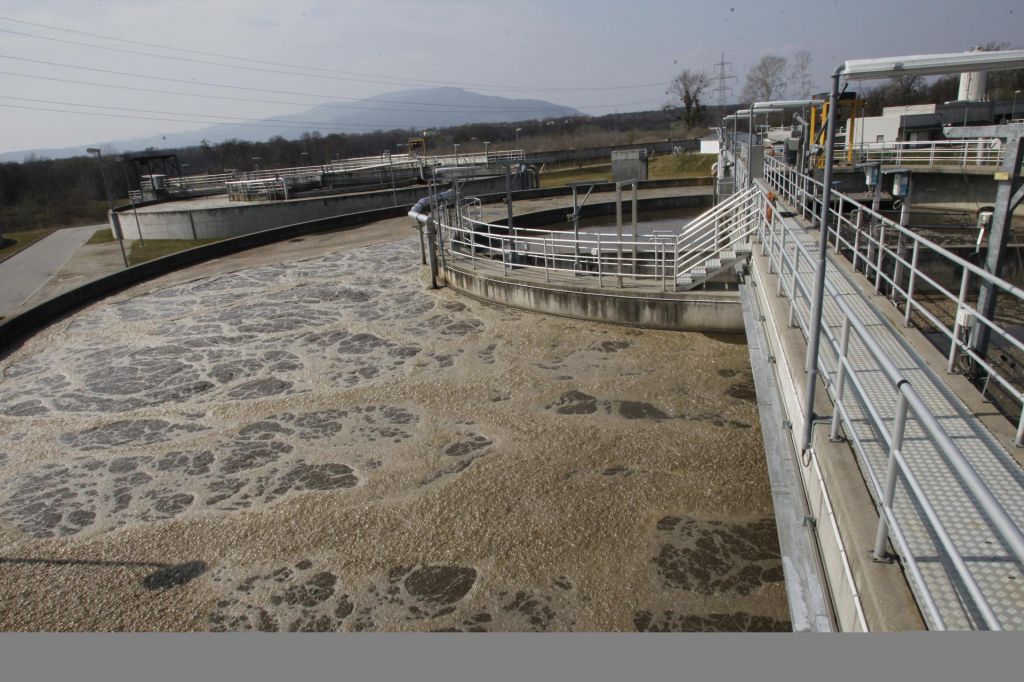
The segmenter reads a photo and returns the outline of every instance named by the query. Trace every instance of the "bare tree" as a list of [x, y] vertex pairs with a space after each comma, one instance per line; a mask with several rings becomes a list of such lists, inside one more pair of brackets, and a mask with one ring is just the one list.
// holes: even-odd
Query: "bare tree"
[[786, 85], [785, 77], [787, 64], [787, 60], [781, 56], [769, 54], [762, 57], [760, 61], [753, 67], [747, 75], [742, 97], [747, 102], [769, 101], [783, 95]]
[[684, 69], [673, 80], [669, 85], [667, 92], [679, 100], [682, 108], [682, 119], [685, 125], [691, 128], [699, 125], [702, 121], [704, 108], [700, 101], [709, 81], [709, 76], [705, 71]]
[[904, 74], [890, 79], [887, 85], [891, 93], [891, 98], [898, 104], [904, 106], [911, 104], [918, 98], [916, 96], [922, 84], [922, 78], [917, 75], [908, 75]]
[[812, 59], [811, 53], [806, 50], [801, 50], [794, 55], [792, 64], [789, 73], [789, 79], [793, 92], [794, 96], [800, 99], [805, 99], [810, 97], [814, 88], [814, 83], [810, 73], [810, 66]]

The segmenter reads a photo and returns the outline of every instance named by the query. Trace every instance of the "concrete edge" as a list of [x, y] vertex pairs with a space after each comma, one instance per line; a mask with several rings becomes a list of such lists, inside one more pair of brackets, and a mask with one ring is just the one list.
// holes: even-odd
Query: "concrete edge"
[[808, 522], [810, 515], [801, 480], [796, 470], [797, 456], [784, 415], [779, 388], [771, 366], [773, 361], [763, 325], [764, 319], [751, 284], [740, 285], [741, 301], [769, 476], [774, 511], [793, 630], [797, 632], [834, 632], [830, 603], [821, 573], [817, 545]]
[[[811, 455], [798, 469], [809, 506], [839, 629], [843, 631], [914, 631], [926, 628], [901, 566], [897, 563], [887, 564], [874, 561], [871, 554], [879, 516], [857, 461], [857, 456], [847, 442], [830, 442], [828, 428], [813, 429]], [[796, 448], [796, 435], [802, 430], [805, 417], [802, 410], [806, 376], [804, 369], [806, 341], [800, 328], [788, 328], [788, 299], [774, 295], [775, 274], [771, 274], [767, 259], [756, 247], [750, 260], [761, 312], [777, 323], [771, 325], [768, 340], [775, 358], [775, 372], [782, 390], [784, 407], [793, 427], [792, 437]], [[824, 382], [820, 378], [813, 411], [818, 414], [831, 414], [833, 407]]]
[[445, 269], [445, 283], [454, 290], [475, 299], [537, 313], [582, 320], [661, 330], [713, 333], [743, 333], [743, 325], [738, 292], [717, 292], [713, 297], [702, 293], [690, 295], [680, 294], [671, 297], [654, 294], [631, 295], [620, 293], [606, 293], [588, 289], [544, 285], [484, 275], [448, 264]]
[[88, 304], [129, 287], [186, 267], [253, 248], [305, 235], [351, 229], [381, 220], [401, 217], [407, 215], [408, 207], [400, 206], [349, 214], [288, 225], [252, 233], [193, 248], [136, 265], [96, 279], [0, 322], [0, 354], [10, 353], [20, 341], [66, 314]]

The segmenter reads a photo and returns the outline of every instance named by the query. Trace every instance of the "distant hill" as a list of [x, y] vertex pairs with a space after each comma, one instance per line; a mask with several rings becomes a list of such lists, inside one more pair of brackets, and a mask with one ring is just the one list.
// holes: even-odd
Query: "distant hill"
[[371, 97], [357, 102], [319, 105], [303, 112], [259, 121], [259, 125], [220, 124], [190, 132], [161, 135], [138, 139], [83, 143], [74, 147], [28, 150], [0, 153], [0, 161], [22, 161], [29, 155], [50, 158], [64, 158], [83, 154], [87, 146], [109, 147], [121, 151], [136, 151], [148, 148], [172, 148], [196, 145], [205, 140], [212, 144], [235, 138], [260, 141], [279, 135], [288, 139], [296, 139], [305, 132], [338, 133], [359, 133], [400, 128], [425, 129], [473, 123], [490, 123], [585, 115], [578, 110], [541, 100], [508, 98], [484, 95], [456, 88], [434, 88], [398, 91]]

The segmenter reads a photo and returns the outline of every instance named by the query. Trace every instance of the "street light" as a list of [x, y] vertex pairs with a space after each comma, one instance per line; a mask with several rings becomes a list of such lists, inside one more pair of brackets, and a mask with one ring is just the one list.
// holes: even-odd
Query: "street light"
[[519, 147], [519, 133], [521, 132], [522, 128], [517, 128], [515, 129], [516, 139], [516, 148], [518, 151]]
[[1021, 90], [1015, 90], [1014, 93], [1011, 108], [1011, 115], [1010, 119], [1011, 121], [1015, 120], [1015, 107], [1016, 103], [1017, 95], [1021, 93]]
[[[126, 170], [125, 163], [128, 159], [124, 157], [117, 157], [117, 160], [121, 165], [125, 181], [129, 199], [131, 203], [139, 237], [140, 246], [145, 246], [136, 205], [131, 189], [129, 177]], [[187, 164], [183, 164], [185, 167]]]
[[115, 214], [109, 185], [102, 161], [101, 150], [96, 148], [87, 148], [87, 153], [96, 156], [100, 170], [108, 203], [110, 219], [112, 225], [120, 247], [125, 268], [129, 266], [123, 242], [123, 237], [120, 228], [119, 222]]
[[847, 60], [833, 71], [829, 96], [821, 203], [819, 248], [808, 339], [808, 348], [805, 367], [807, 378], [804, 405], [804, 422], [800, 442], [801, 453], [810, 448], [814, 400], [817, 380], [828, 241], [828, 223], [831, 200], [835, 138], [840, 79], [844, 76], [848, 81], [887, 78], [904, 75], [919, 76], [939, 75], [968, 72], [1014, 69], [1024, 67], [1024, 50], [1008, 50], [1002, 51], [903, 56], [871, 59]]

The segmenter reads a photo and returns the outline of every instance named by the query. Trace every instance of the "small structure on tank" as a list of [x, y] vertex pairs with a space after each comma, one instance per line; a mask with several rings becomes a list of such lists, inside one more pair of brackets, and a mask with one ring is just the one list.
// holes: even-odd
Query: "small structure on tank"
[[644, 147], [639, 149], [615, 150], [611, 151], [611, 160], [613, 180], [619, 182], [630, 180], [638, 180], [642, 181], [648, 179], [648, 164], [647, 151]]

